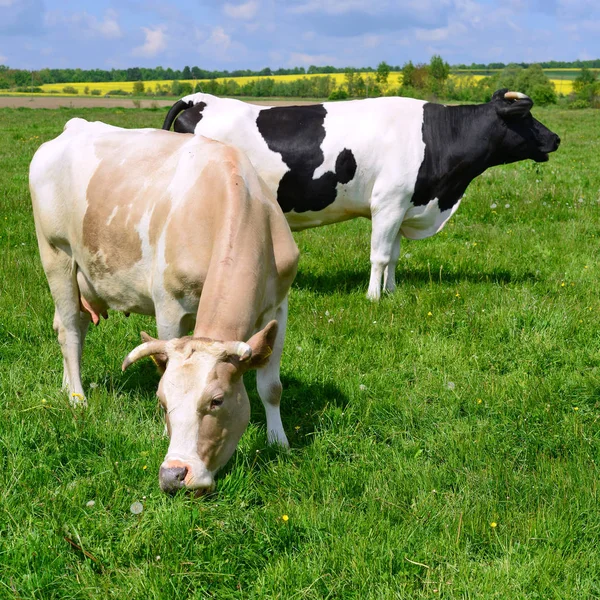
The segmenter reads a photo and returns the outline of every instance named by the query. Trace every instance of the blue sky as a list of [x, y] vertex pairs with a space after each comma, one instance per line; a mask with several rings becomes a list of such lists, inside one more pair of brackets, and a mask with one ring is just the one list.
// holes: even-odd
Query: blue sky
[[591, 59], [600, 58], [600, 0], [229, 0], [0, 0], [0, 63], [16, 68], [124, 68], [137, 66], [182, 68], [186, 65], [208, 69], [271, 68], [330, 64], [336, 66], [376, 66], [382, 59], [395, 66], [409, 61], [427, 63], [432, 54], [441, 54], [448, 63], [495, 62]]

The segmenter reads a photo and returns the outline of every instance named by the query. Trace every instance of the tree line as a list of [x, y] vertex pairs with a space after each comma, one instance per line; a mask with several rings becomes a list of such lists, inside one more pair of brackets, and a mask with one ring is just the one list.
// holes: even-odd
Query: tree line
[[[7, 89], [15, 87], [34, 86], [55, 83], [133, 82], [138, 81], [211, 79], [281, 75], [292, 75], [345, 73], [349, 71], [369, 73], [374, 73], [378, 70], [372, 67], [356, 68], [312, 65], [308, 67], [281, 68], [274, 70], [268, 67], [260, 70], [252, 70], [246, 69], [230, 71], [208, 70], [195, 66], [186, 66], [182, 69], [164, 68], [160, 66], [154, 68], [136, 67], [124, 69], [55, 69], [46, 68], [35, 71], [13, 69], [5, 65], [0, 65], [0, 89]], [[543, 68], [600, 68], [600, 59], [584, 61], [553, 61], [538, 63]], [[486, 64], [473, 63], [469, 65], [460, 64], [452, 66], [451, 69], [472, 70], [493, 70], [504, 69], [510, 65], [499, 62]], [[516, 63], [516, 65], [524, 69], [532, 65], [527, 63]], [[403, 67], [390, 65], [391, 71], [399, 71]]]

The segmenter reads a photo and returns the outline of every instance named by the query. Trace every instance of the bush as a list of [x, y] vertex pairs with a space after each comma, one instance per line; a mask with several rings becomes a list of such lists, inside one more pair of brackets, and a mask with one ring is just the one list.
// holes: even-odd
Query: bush
[[125, 91], [120, 89], [115, 89], [117, 90], [112, 90], [107, 93], [107, 95], [116, 95], [125, 96], [130, 95], [129, 93]]
[[18, 87], [17, 86], [16, 91], [22, 93], [43, 93], [43, 89], [39, 87]]
[[97, 89], [92, 89], [90, 93], [95, 96], [100, 96], [101, 94], [101, 90]]
[[348, 97], [348, 93], [343, 89], [339, 89], [332, 92], [331, 92], [328, 98], [329, 101], [346, 100]]
[[135, 81], [133, 85], [133, 94], [135, 95], [139, 95], [143, 94], [145, 89], [143, 81]]
[[537, 84], [532, 88], [530, 96], [534, 103], [538, 105], [542, 105], [555, 104], [557, 100], [556, 94], [554, 89], [552, 85], [544, 84]]
[[185, 96], [193, 93], [193, 89], [191, 84], [186, 82], [181, 82], [177, 80], [174, 80], [171, 85], [171, 89], [170, 91], [172, 95], [177, 96]]
[[62, 91], [66, 94], [78, 94], [78, 90], [75, 87], [71, 86], [65, 86]]
[[600, 108], [600, 81], [594, 81], [594, 83], [589, 84], [583, 87], [576, 97], [578, 101], [582, 103], [585, 102], [587, 106], [594, 108]]

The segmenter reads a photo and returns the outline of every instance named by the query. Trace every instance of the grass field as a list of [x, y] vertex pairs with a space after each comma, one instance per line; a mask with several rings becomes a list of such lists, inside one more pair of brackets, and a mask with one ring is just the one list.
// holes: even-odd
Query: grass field
[[[90, 332], [83, 361], [84, 386], [90, 391], [87, 411], [72, 411], [60, 389], [62, 364], [52, 325], [53, 307], [38, 257], [27, 186], [28, 163], [41, 142], [57, 136], [68, 118], [78, 116], [128, 127], [161, 125], [165, 111], [88, 109], [34, 110], [4, 109], [0, 111], [0, 497], [0, 598], [72, 599], [253, 598], [284, 599], [581, 599], [600, 598], [600, 519], [598, 486], [600, 451], [600, 134], [597, 112], [538, 109], [534, 114], [562, 137], [562, 146], [546, 165], [526, 162], [490, 170], [470, 185], [460, 209], [443, 232], [425, 241], [405, 242], [398, 269], [399, 291], [375, 305], [367, 302], [369, 223], [363, 219], [294, 235], [303, 254], [290, 299], [290, 319], [282, 369], [284, 388], [282, 416], [292, 447], [289, 453], [266, 447], [264, 412], [249, 378], [253, 410], [251, 424], [212, 496], [196, 499], [183, 494], [170, 498], [158, 491], [157, 472], [168, 446], [155, 394], [158, 378], [149, 360], [121, 373], [122, 358], [138, 343], [140, 329], [155, 330], [151, 319], [113, 314]], [[144, 504], [140, 515], [129, 512], [133, 502]]]

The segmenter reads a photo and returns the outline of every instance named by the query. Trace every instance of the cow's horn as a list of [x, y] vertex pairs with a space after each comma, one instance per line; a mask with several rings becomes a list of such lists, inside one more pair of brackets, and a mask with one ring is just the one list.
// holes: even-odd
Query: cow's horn
[[227, 353], [233, 355], [237, 355], [240, 361], [245, 361], [249, 359], [252, 355], [252, 349], [247, 343], [241, 342], [229, 342], [225, 344]]
[[163, 353], [165, 353], [167, 341], [163, 340], [154, 340], [152, 341], [146, 342], [140, 345], [130, 352], [125, 359], [122, 365], [122, 369], [123, 371], [132, 364], [142, 358], [153, 355]]
[[519, 100], [526, 99], [530, 100], [530, 99], [526, 94], [519, 92], [511, 91], [507, 91], [504, 96], [504, 99], [509, 100]]

